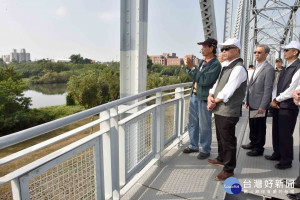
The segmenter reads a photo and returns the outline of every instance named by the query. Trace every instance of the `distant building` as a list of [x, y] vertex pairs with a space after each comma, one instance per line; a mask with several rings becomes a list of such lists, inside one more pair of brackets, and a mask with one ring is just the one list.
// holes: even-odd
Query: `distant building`
[[8, 63], [10, 62], [10, 55], [4, 55], [2, 56], [3, 62]]
[[2, 58], [4, 61], [4, 62], [8, 63], [13, 61], [14, 60], [18, 62], [22, 62], [22, 61], [26, 62], [30, 61], [30, 53], [26, 53], [26, 50], [25, 49], [21, 49], [19, 54], [16, 49], [12, 49], [14, 50], [9, 54], [11, 55], [3, 55]]
[[12, 60], [18, 61], [19, 59], [19, 57], [16, 49], [13, 49], [13, 51], [10, 55], [10, 62], [14, 61]]
[[183, 64], [183, 62], [181, 58], [167, 58], [167, 66], [174, 65], [179, 65]]
[[[183, 65], [183, 59], [176, 56], [176, 53], [164, 53], [161, 55], [156, 55], [150, 56], [151, 59], [153, 64], [156, 64], [168, 66], [175, 65]], [[186, 55], [185, 57], [187, 56], [191, 58], [193, 61], [194, 65], [198, 65], [200, 59], [193, 55]]]
[[52, 59], [51, 62], [55, 62], [59, 63], [59, 62], [63, 63], [67, 63], [71, 62], [71, 59], [66, 58], [64, 59]]
[[153, 64], [166, 65], [167, 63], [167, 61], [165, 57], [161, 55], [156, 55], [154, 56], [150, 56], [151, 59]]
[[194, 65], [198, 66], [199, 64], [200, 59], [193, 55], [185, 55], [184, 58], [188, 57], [188, 58], [192, 59], [193, 63], [193, 65]]
[[163, 56], [166, 58], [177, 58], [176, 53], [163, 53]]

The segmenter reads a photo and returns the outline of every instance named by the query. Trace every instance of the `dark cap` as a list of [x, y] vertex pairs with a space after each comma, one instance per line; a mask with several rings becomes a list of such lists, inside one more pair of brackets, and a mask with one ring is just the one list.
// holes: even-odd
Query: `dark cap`
[[208, 38], [203, 42], [199, 42], [196, 44], [201, 45], [207, 45], [215, 47], [217, 47], [217, 40], [216, 40], [212, 38]]
[[275, 62], [279, 62], [278, 61], [282, 62], [282, 59], [281, 58], [277, 58]]

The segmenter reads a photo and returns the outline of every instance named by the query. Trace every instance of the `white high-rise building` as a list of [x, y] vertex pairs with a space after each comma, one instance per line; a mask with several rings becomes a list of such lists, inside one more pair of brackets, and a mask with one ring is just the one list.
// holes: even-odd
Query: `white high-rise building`
[[14, 60], [18, 61], [19, 60], [17, 50], [15, 49], [13, 49], [13, 51], [10, 55], [10, 62], [12, 62]]
[[26, 53], [26, 50], [25, 49], [21, 49], [19, 54], [18, 52], [17, 54], [17, 50], [15, 49], [13, 49], [13, 51], [10, 55], [10, 62], [12, 62], [14, 60], [18, 61], [16, 62], [20, 62], [25, 61], [26, 62], [30, 61], [30, 53]]
[[3, 62], [8, 63], [10, 62], [10, 55], [4, 55], [2, 56]]

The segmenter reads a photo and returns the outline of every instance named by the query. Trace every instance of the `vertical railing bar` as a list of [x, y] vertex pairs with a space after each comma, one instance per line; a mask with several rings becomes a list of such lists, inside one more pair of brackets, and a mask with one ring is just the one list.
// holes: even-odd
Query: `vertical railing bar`
[[124, 186], [126, 183], [126, 153], [125, 136], [125, 124], [119, 126], [119, 167], [120, 183], [120, 187]]
[[178, 103], [178, 110], [176, 114], [177, 114], [177, 127], [178, 127], [177, 131], [177, 135], [179, 139], [178, 148], [182, 145], [182, 141], [183, 125], [184, 116], [183, 115], [183, 107], [184, 103], [183, 99], [184, 97], [183, 92], [184, 88], [183, 87], [179, 87], [175, 89], [176, 93], [175, 98], [179, 98]]
[[162, 157], [161, 153], [164, 148], [165, 142], [165, 118], [166, 106], [163, 104], [161, 104], [160, 108], [160, 112], [158, 116], [160, 117], [160, 135], [157, 136], [160, 137], [160, 147], [159, 145], [160, 158]]
[[110, 139], [111, 155], [111, 159], [112, 185], [113, 199], [120, 199], [120, 183], [119, 170], [120, 172], [119, 165], [119, 137], [118, 133], [119, 129], [118, 124], [118, 110], [117, 106], [115, 107], [110, 109], [110, 127], [111, 125], [110, 134]]
[[103, 117], [108, 115], [109, 117], [109, 121], [100, 124], [100, 128], [109, 127], [110, 131], [107, 133], [103, 134], [103, 148], [104, 168], [105, 190], [105, 198], [109, 200], [112, 196], [112, 199], [120, 199], [119, 166], [119, 152], [118, 119], [118, 115], [117, 106], [115, 107], [110, 109], [106, 111], [101, 113], [101, 118], [103, 115]]
[[160, 165], [161, 149], [161, 143], [162, 143], [161, 139], [161, 135], [163, 135], [163, 132], [161, 126], [162, 122], [161, 118], [162, 114], [161, 112], [162, 102], [162, 93], [161, 91], [156, 93], [156, 106], [157, 104], [156, 111], [156, 123], [155, 121], [156, 127], [155, 126], [156, 132], [156, 147], [155, 158], [158, 160], [156, 164], [159, 165]]
[[20, 185], [19, 178], [17, 178], [12, 180], [11, 179], [11, 184], [13, 199], [16, 200], [21, 200], [22, 198], [21, 193], [21, 189]]
[[[112, 190], [112, 178], [111, 173], [112, 175], [111, 168], [111, 153], [110, 136], [109, 132], [104, 134], [103, 134], [102, 138], [103, 142], [103, 159], [104, 181], [105, 199], [111, 199], [112, 195], [113, 197]], [[109, 117], [109, 120], [108, 120], [104, 122], [100, 123], [100, 130], [105, 128], [109, 128], [110, 130], [110, 115], [109, 110], [107, 110], [100, 113], [100, 118], [105, 117]]]
[[103, 148], [103, 141], [102, 136], [101, 134], [98, 138], [98, 142], [95, 146], [94, 152], [95, 168], [95, 183], [96, 195], [96, 199], [104, 199], [105, 197], [104, 185], [104, 181], [103, 176], [104, 178], [103, 167], [103, 162], [104, 164], [103, 157], [103, 151], [102, 146]]

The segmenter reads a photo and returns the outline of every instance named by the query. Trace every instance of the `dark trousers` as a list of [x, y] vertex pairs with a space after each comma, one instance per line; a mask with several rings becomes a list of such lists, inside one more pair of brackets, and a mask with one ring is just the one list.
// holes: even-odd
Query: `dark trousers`
[[272, 135], [273, 145], [274, 155], [280, 157], [280, 164], [285, 165], [287, 165], [292, 164], [293, 156], [293, 134], [296, 123], [297, 117], [299, 110], [285, 109], [274, 109], [273, 112], [272, 131]]
[[217, 159], [225, 164], [223, 170], [227, 172], [232, 173], [234, 170], [236, 166], [236, 152], [237, 140], [235, 136], [235, 127], [238, 121], [239, 121], [239, 117], [226, 117], [218, 115], [215, 115], [216, 135], [217, 135], [218, 147], [218, 155]]
[[[299, 168], [299, 174], [296, 180], [295, 179], [295, 183], [300, 184], [300, 165]], [[300, 121], [299, 123], [299, 137], [300, 135]], [[300, 148], [299, 150], [299, 164], [300, 162]], [[299, 141], [299, 148], [300, 146], [300, 139]]]
[[[267, 109], [265, 112], [265, 117], [255, 118], [249, 118], [250, 136], [250, 144], [254, 146], [253, 149], [254, 150], [261, 152], [264, 152], [264, 147], [266, 139], [266, 122], [268, 111]], [[255, 109], [250, 108], [249, 107], [249, 112]]]

